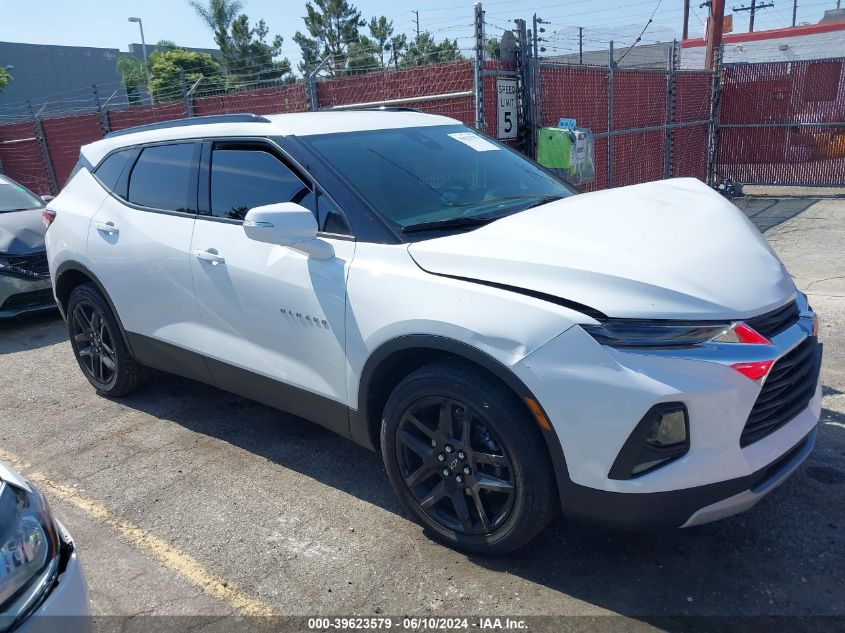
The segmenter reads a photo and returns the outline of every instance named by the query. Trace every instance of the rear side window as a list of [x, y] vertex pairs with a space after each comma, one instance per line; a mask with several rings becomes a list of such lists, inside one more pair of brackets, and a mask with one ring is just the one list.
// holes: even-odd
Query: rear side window
[[125, 150], [112, 154], [102, 161], [95, 171], [95, 175], [106, 188], [110, 191], [115, 191], [122, 175], [124, 171], [127, 167], [134, 152], [133, 150]]
[[194, 176], [194, 157], [196, 144], [192, 143], [175, 144], [147, 147], [141, 153], [130, 175], [128, 193], [128, 200], [135, 204], [156, 209], [193, 213], [196, 182]]
[[297, 175], [272, 153], [259, 149], [231, 149], [225, 147], [214, 149], [211, 161], [211, 216], [239, 220], [243, 220], [247, 212], [254, 207], [283, 202], [296, 202], [313, 209], [313, 199], [308, 188]]

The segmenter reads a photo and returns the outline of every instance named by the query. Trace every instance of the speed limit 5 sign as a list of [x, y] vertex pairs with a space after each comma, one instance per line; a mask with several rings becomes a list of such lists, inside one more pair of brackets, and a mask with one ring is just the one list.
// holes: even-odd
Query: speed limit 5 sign
[[496, 81], [497, 107], [497, 139], [513, 139], [517, 138], [517, 119], [518, 115], [517, 110], [517, 80], [512, 78], [504, 78], [498, 77]]

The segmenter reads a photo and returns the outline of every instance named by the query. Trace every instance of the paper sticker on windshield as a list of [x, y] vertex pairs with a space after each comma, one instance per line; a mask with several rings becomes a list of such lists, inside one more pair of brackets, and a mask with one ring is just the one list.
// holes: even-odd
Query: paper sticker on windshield
[[470, 147], [479, 152], [498, 150], [501, 149], [486, 139], [471, 132], [460, 132], [458, 133], [447, 134], [452, 138]]

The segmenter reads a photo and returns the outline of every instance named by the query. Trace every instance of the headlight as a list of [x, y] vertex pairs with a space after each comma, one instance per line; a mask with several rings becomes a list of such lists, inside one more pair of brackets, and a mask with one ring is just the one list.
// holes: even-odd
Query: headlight
[[582, 325], [581, 327], [595, 338], [600, 343], [616, 347], [679, 347], [696, 345], [720, 337], [732, 329], [732, 323], [668, 323], [656, 321], [620, 319], [615, 320], [611, 319], [599, 325]]
[[48, 507], [42, 495], [35, 489], [29, 492], [5, 482], [0, 482], [0, 632], [9, 629], [39, 605], [56, 580], [59, 564], [59, 539]]

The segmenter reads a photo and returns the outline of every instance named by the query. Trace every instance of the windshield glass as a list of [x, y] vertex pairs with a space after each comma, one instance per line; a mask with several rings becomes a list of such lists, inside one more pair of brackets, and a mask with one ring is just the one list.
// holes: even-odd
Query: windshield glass
[[43, 201], [27, 190], [23, 186], [0, 179], [0, 213], [15, 211], [35, 209], [42, 208], [44, 205]]
[[478, 225], [484, 221], [499, 218], [545, 202], [573, 195], [574, 191], [541, 168], [520, 155], [462, 125], [392, 129], [307, 136], [301, 139], [337, 170], [378, 213], [405, 232], [431, 228], [459, 228]]

